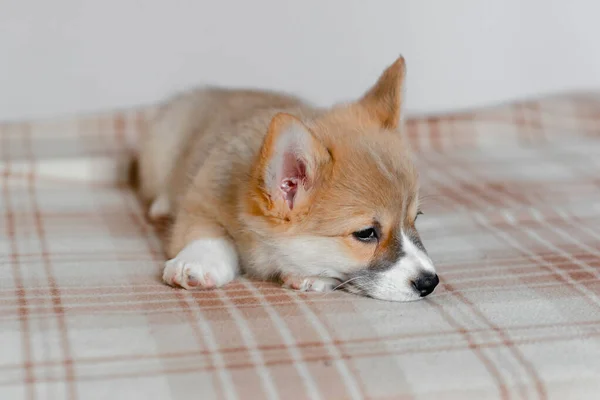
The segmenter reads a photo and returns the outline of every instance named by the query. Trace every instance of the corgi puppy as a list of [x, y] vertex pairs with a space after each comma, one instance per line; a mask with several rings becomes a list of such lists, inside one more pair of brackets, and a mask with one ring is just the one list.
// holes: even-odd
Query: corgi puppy
[[258, 279], [278, 279], [286, 287], [298, 290], [323, 292], [341, 288], [353, 293], [390, 301], [412, 301], [431, 294], [439, 281], [432, 262], [420, 240], [415, 224], [419, 214], [418, 177], [402, 135], [402, 109], [405, 62], [401, 56], [384, 71], [376, 83], [360, 99], [326, 109], [317, 108], [296, 97], [276, 92], [205, 87], [179, 95], [162, 105], [151, 124], [141, 146], [139, 157], [140, 194], [148, 206], [151, 220], [169, 216], [173, 221], [165, 246], [168, 258], [162, 278], [167, 284], [188, 289], [209, 289], [223, 286], [243, 272]]

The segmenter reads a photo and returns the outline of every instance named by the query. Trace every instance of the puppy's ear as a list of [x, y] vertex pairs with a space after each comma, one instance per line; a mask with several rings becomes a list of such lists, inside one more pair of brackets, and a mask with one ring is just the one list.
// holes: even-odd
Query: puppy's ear
[[383, 128], [393, 130], [397, 129], [400, 123], [406, 70], [404, 58], [401, 56], [382, 73], [377, 82], [358, 102], [380, 123]]
[[300, 211], [308, 205], [311, 193], [319, 176], [322, 166], [330, 161], [330, 155], [324, 145], [317, 140], [303, 122], [291, 115], [283, 113], [279, 113], [272, 119], [261, 150], [255, 173], [264, 198], [267, 202], [265, 211], [286, 220], [292, 212]]

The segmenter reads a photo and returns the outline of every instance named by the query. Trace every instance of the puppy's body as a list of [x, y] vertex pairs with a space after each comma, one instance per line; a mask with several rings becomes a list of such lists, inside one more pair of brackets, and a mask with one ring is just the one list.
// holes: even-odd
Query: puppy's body
[[[229, 171], [247, 173], [250, 169], [251, 158], [257, 153], [272, 117], [280, 110], [286, 110], [290, 112], [305, 112], [311, 109], [299, 100], [290, 96], [267, 92], [207, 87], [181, 94], [171, 99], [160, 108], [154, 120], [149, 126], [148, 135], [142, 143], [140, 154], [141, 189], [144, 200], [154, 200], [161, 196], [167, 196], [172, 205], [169, 209], [175, 211], [188, 186], [201, 169], [217, 168], [212, 172], [218, 175], [220, 169], [230, 170], [234, 159], [245, 159], [246, 170]], [[229, 182], [229, 178], [225, 177], [223, 182], [216, 182], [216, 190], [223, 189]], [[211, 157], [214, 163], [223, 165], [209, 164], [204, 167], [204, 163]], [[248, 146], [237, 152], [236, 145]]]
[[242, 270], [259, 278], [280, 277], [287, 286], [302, 290], [329, 290], [345, 282], [347, 289], [374, 297], [392, 300], [413, 300], [430, 293], [438, 282], [433, 267], [418, 237], [414, 224], [418, 210], [418, 190], [417, 177], [399, 132], [404, 62], [400, 59], [387, 69], [375, 86], [358, 101], [328, 109], [318, 109], [295, 97], [271, 92], [214, 88], [203, 88], [178, 96], [165, 104], [151, 125], [140, 154], [141, 195], [150, 205], [150, 217], [171, 216], [175, 220], [167, 245], [168, 260], [163, 277], [167, 283], [188, 288], [212, 288], [226, 284]]

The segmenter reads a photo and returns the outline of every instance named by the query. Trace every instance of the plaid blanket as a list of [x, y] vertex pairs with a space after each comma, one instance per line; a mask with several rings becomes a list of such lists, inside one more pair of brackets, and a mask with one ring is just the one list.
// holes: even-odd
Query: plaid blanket
[[147, 108], [48, 121], [0, 124], [0, 399], [412, 399], [592, 399], [600, 389], [600, 95], [582, 94], [547, 98], [447, 116], [413, 118], [407, 121], [407, 135], [416, 153], [424, 195], [424, 213], [417, 224], [443, 282], [429, 298], [416, 303], [390, 303], [338, 292], [326, 294], [293, 292], [269, 283], [239, 280], [221, 290], [202, 292], [178, 290], [160, 283], [160, 273], [164, 259], [158, 239], [127, 184], [127, 168], [145, 120], [153, 111]]

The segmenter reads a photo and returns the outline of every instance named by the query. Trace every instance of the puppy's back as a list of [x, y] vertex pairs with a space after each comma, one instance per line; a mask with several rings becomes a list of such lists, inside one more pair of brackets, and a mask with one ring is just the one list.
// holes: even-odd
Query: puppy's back
[[143, 200], [149, 204], [151, 217], [158, 217], [171, 214], [174, 198], [182, 194], [190, 180], [214, 147], [236, 135], [236, 132], [225, 131], [227, 127], [231, 127], [265, 109], [283, 109], [300, 106], [304, 103], [300, 99], [284, 94], [265, 91], [228, 89], [211, 87], [204, 87], [180, 94], [171, 98], [162, 105], [153, 119], [148, 125], [140, 147], [139, 162], [140, 193]]

